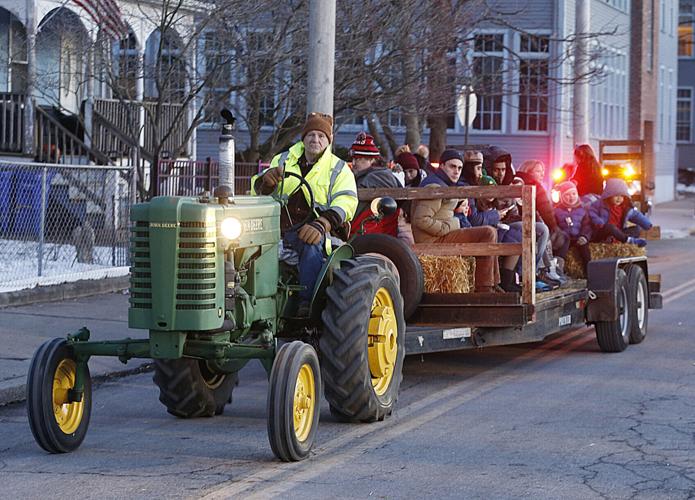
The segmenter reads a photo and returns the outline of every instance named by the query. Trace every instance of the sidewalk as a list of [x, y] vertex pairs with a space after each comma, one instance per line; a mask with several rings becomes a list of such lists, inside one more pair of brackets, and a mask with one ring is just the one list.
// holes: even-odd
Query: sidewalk
[[659, 204], [654, 207], [651, 219], [654, 224], [661, 227], [661, 239], [683, 238], [690, 236], [695, 236], [695, 194], [690, 194], [674, 201]]
[[[54, 302], [36, 303], [12, 307], [0, 308], [0, 336], [3, 340], [3, 350], [0, 356], [0, 405], [24, 400], [25, 382], [30, 362], [34, 352], [45, 340], [56, 337], [64, 337], [84, 326], [89, 328], [94, 340], [108, 340], [126, 337], [145, 338], [148, 332], [140, 330], [129, 330], [127, 324], [128, 296], [126, 292], [103, 293], [103, 289], [92, 287], [93, 292], [100, 295], [70, 299], [68, 294], [45, 294], [33, 300], [60, 299]], [[681, 238], [695, 235], [695, 195], [655, 206], [652, 221], [661, 227], [662, 239]], [[89, 362], [92, 377], [104, 377], [122, 373], [128, 373], [146, 368], [150, 360], [131, 360], [126, 366], [115, 358], [95, 357]], [[67, 284], [76, 293], [86, 291], [86, 287]], [[124, 279], [121, 287], [128, 286]]]
[[[128, 295], [121, 292], [115, 292], [88, 297], [14, 307], [0, 309], [0, 337], [3, 341], [3, 347], [0, 353], [0, 405], [25, 400], [25, 384], [30, 362], [35, 350], [46, 340], [57, 337], [64, 337], [84, 326], [90, 329], [93, 340], [112, 340], [126, 337], [137, 338], [146, 338], [148, 332], [141, 330], [132, 330], [127, 327]], [[94, 357], [89, 363], [92, 379], [96, 378], [131, 372], [143, 369], [151, 360], [133, 359], [125, 366], [117, 358], [103, 357]]]

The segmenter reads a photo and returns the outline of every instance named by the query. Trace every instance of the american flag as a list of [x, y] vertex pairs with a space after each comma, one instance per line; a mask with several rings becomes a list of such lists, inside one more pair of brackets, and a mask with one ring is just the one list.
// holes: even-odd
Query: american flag
[[128, 37], [129, 32], [129, 28], [123, 19], [120, 9], [114, 0], [71, 0], [77, 5], [83, 8], [98, 26], [103, 30], [112, 38], [120, 40]]

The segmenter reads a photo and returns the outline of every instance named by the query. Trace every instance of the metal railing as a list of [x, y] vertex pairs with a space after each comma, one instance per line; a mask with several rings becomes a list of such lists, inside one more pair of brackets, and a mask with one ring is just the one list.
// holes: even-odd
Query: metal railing
[[79, 279], [96, 277], [94, 273], [101, 273], [117, 268], [126, 275], [129, 262], [128, 249], [128, 230], [132, 188], [131, 183], [132, 168], [123, 167], [0, 162], [0, 291], [14, 290], [47, 283], [52, 280], [73, 281]]
[[25, 96], [20, 94], [8, 93], [0, 93], [0, 152], [11, 153], [21, 153], [23, 149], [24, 127], [24, 114]]
[[[187, 196], [196, 195], [206, 191], [212, 192], [217, 185], [219, 176], [219, 163], [209, 159], [205, 161], [175, 160], [160, 160], [158, 164], [158, 177], [159, 181], [156, 193], [162, 196]], [[250, 178], [268, 165], [260, 163], [244, 163], [236, 162], [235, 167], [235, 193], [244, 194], [250, 191]]]

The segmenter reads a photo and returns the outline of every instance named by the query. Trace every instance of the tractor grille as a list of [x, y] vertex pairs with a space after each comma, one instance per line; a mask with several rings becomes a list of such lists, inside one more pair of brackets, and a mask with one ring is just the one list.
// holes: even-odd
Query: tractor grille
[[177, 275], [176, 310], [207, 310], [216, 308], [216, 280], [216, 229], [214, 221], [208, 222], [180, 222]]
[[130, 255], [131, 259], [130, 278], [130, 299], [131, 307], [139, 309], [151, 309], [152, 294], [151, 287], [151, 262], [149, 240], [149, 223], [145, 221], [137, 221], [132, 224], [130, 230]]

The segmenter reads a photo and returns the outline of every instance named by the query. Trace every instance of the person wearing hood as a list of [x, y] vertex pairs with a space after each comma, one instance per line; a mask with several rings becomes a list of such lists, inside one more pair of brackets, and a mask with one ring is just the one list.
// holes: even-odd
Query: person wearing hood
[[408, 151], [403, 151], [398, 154], [395, 159], [396, 163], [402, 168], [405, 174], [405, 187], [418, 187], [423, 180], [427, 177], [426, 171], [422, 169], [416, 156]]
[[632, 208], [627, 185], [624, 180], [617, 178], [611, 178], [606, 180], [601, 198], [593, 202], [589, 207], [588, 215], [590, 219], [592, 230], [591, 242], [608, 242], [615, 241], [633, 244], [642, 247], [646, 245], [646, 240], [638, 237], [629, 236], [623, 229]]
[[[402, 187], [398, 180], [391, 170], [379, 165], [380, 153], [372, 136], [364, 132], [360, 132], [351, 146], [350, 153], [352, 160], [352, 169], [358, 191], [367, 188], [397, 188]], [[396, 213], [376, 221], [369, 221], [364, 224], [365, 234], [374, 233], [383, 233], [396, 237], [398, 232], [398, 215]], [[360, 201], [357, 206], [355, 219], [351, 222], [351, 233], [357, 233], [361, 228], [363, 221], [372, 215], [370, 203], [365, 201]]]
[[[497, 235], [494, 228], [488, 227], [461, 228], [459, 220], [454, 214], [454, 210], [459, 204], [459, 199], [440, 199], [418, 200], [413, 204], [412, 221], [412, 228], [416, 243], [496, 243]], [[463, 159], [458, 151], [452, 150], [445, 150], [440, 157], [440, 164], [433, 175], [428, 176], [420, 186], [425, 189], [456, 186], [463, 167]], [[493, 256], [474, 257], [476, 261], [475, 278], [475, 292], [496, 292], [496, 286], [499, 282], [499, 270], [497, 258]]]

